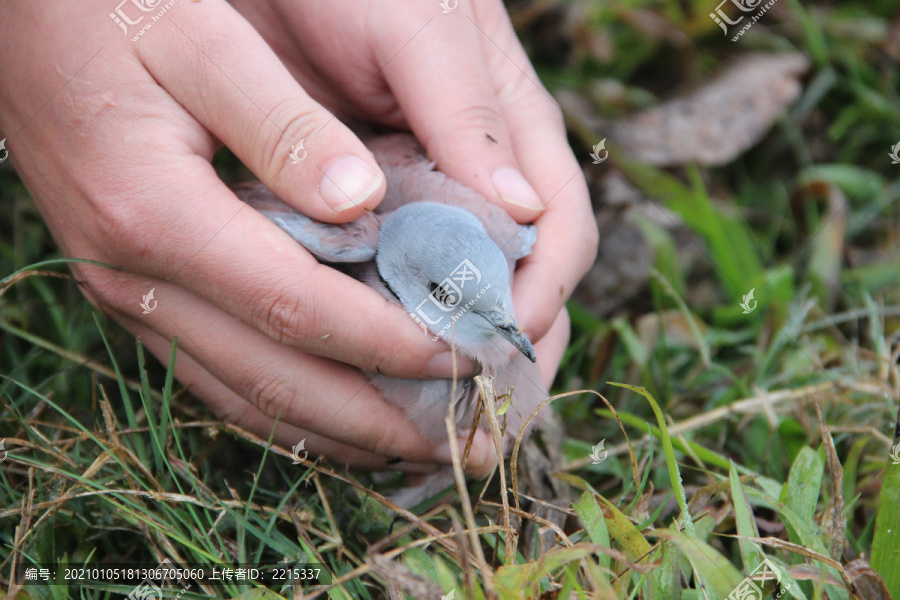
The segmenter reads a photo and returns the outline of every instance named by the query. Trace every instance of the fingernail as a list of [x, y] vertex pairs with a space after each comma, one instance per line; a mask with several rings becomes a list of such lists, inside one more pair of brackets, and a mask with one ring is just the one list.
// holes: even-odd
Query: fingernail
[[[444, 352], [433, 357], [427, 367], [426, 372], [430, 377], [451, 379], [454, 377], [453, 362], [453, 352]], [[461, 378], [473, 376], [479, 369], [478, 365], [471, 359], [458, 353], [456, 355], [456, 377]]]
[[333, 162], [324, 173], [319, 186], [319, 191], [325, 201], [337, 212], [342, 212], [361, 205], [378, 189], [384, 176], [379, 169], [375, 169], [362, 159], [353, 155], [345, 155]]
[[532, 187], [518, 170], [512, 167], [503, 167], [494, 172], [491, 179], [497, 192], [505, 202], [531, 210], [539, 211], [544, 208], [539, 197]]

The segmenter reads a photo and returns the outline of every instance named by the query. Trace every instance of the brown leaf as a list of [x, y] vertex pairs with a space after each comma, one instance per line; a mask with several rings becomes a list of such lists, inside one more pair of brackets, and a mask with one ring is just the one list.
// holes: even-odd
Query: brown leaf
[[712, 81], [688, 94], [618, 121], [609, 137], [621, 148], [640, 161], [657, 166], [668, 166], [692, 163], [711, 166], [727, 164], [761, 139], [776, 120], [798, 96], [801, 90], [799, 79], [809, 66], [809, 60], [801, 53], [774, 54], [754, 53], [743, 56]]
[[846, 520], [843, 513], [844, 509], [843, 486], [843, 470], [835, 448], [833, 439], [821, 411], [819, 404], [815, 401], [815, 406], [820, 422], [827, 467], [829, 472], [832, 485], [832, 496], [827, 510], [822, 519], [822, 528], [829, 540], [830, 551], [832, 559], [839, 560], [842, 555], [846, 540], [845, 534]]
[[891, 600], [891, 598], [884, 581], [881, 575], [871, 567], [867, 561], [863, 559], [857, 559], [847, 564], [845, 570], [851, 581], [851, 588], [854, 595], [858, 598], [865, 600]]

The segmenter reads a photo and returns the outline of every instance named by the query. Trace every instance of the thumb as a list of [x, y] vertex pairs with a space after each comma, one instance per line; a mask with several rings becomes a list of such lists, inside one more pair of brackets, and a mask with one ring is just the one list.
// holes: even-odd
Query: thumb
[[[385, 188], [384, 175], [363, 143], [342, 123], [303, 90], [256, 31], [226, 3], [189, 3], [166, 19], [161, 20], [141, 39], [138, 49], [142, 61], [156, 81], [187, 109], [190, 114], [224, 143], [280, 198], [308, 216], [327, 222], [347, 222], [374, 208], [383, 196]], [[179, 27], [166, 27], [176, 20]]]

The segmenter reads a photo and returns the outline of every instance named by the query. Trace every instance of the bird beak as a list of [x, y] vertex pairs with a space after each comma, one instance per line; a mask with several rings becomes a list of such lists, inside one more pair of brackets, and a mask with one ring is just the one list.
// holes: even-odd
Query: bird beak
[[526, 336], [519, 329], [515, 322], [510, 315], [504, 312], [496, 311], [474, 311], [494, 327], [496, 331], [506, 339], [533, 363], [537, 361], [533, 346]]

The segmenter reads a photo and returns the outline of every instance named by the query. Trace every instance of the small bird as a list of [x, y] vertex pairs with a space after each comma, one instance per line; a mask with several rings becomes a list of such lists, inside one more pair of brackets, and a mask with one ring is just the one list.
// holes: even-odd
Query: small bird
[[[324, 263], [331, 264], [373, 288], [393, 303], [402, 305], [419, 326], [480, 364], [484, 375], [494, 376], [498, 395], [510, 390], [514, 401], [506, 414], [504, 448], [507, 453], [526, 419], [547, 394], [537, 369], [534, 348], [516, 324], [511, 295], [512, 277], [516, 261], [529, 254], [536, 240], [535, 226], [517, 224], [503, 209], [491, 204], [474, 191], [434, 169], [413, 136], [399, 134], [370, 139], [366, 142], [385, 174], [388, 191], [376, 210], [350, 223], [335, 225], [315, 221], [284, 204], [261, 184], [241, 185], [235, 190], [242, 199], [280, 227]], [[454, 399], [452, 380], [408, 380], [367, 372], [369, 379], [385, 399], [400, 407], [427, 439], [437, 442], [447, 439], [445, 420], [451, 400], [456, 406], [457, 428], [470, 428], [478, 406], [478, 388], [472, 378], [458, 380]], [[428, 491], [438, 491], [437, 483], [450, 483], [446, 473], [433, 479]], [[410, 493], [404, 504], [427, 495]]]

